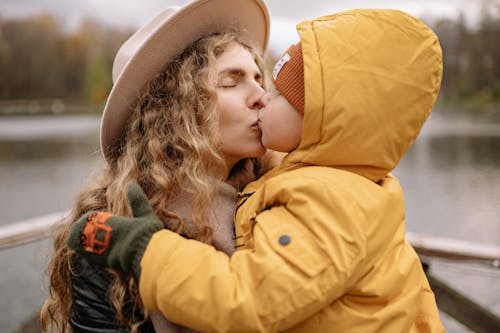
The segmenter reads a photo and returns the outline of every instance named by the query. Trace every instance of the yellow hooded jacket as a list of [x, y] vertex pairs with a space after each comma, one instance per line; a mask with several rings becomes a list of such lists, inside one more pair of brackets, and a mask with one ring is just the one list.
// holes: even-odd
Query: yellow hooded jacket
[[305, 104], [303, 138], [298, 148], [286, 156], [282, 164], [257, 181], [248, 185], [238, 204], [236, 216], [236, 234], [239, 250], [231, 258], [205, 244], [185, 239], [169, 231], [157, 232], [149, 244], [141, 263], [140, 293], [147, 308], [163, 312], [170, 320], [201, 331], [214, 332], [443, 332], [434, 297], [416, 254], [405, 238], [405, 210], [402, 190], [397, 180], [390, 173], [414, 141], [431, 110], [438, 95], [442, 73], [442, 56], [437, 36], [420, 21], [400, 11], [388, 10], [353, 10], [300, 23], [297, 27], [302, 42], [305, 82]]

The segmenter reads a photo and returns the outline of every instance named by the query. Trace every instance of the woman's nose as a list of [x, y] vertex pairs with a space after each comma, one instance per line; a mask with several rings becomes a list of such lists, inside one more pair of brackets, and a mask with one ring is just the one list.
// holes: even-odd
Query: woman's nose
[[252, 99], [251, 106], [252, 104], [252, 109], [259, 109], [263, 107], [263, 102], [262, 100], [266, 93], [266, 92], [259, 84], [256, 88], [254, 95]]

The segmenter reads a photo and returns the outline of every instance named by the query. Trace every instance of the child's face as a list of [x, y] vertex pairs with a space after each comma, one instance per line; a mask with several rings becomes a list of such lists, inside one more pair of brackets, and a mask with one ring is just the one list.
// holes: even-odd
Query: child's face
[[259, 112], [259, 125], [262, 132], [262, 136], [261, 140], [263, 145], [269, 149], [281, 152], [288, 152], [294, 150], [299, 144], [301, 140], [302, 134], [303, 117], [281, 94], [278, 90], [274, 90], [265, 94], [261, 100], [262, 108]]

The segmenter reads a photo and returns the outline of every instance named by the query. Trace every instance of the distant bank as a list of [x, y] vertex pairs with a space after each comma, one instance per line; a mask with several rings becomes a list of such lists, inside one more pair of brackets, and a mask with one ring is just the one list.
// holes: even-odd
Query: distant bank
[[7, 115], [33, 115], [56, 114], [100, 114], [103, 108], [103, 105], [90, 104], [90, 103], [84, 101], [53, 98], [54, 99], [27, 99], [5, 100], [0, 100], [0, 116]]

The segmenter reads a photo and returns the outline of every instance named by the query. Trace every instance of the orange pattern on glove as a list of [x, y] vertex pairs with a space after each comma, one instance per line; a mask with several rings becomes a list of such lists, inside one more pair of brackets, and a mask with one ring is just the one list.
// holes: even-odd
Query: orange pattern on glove
[[93, 213], [88, 216], [86, 224], [80, 236], [80, 241], [85, 250], [85, 251], [94, 253], [101, 254], [107, 250], [109, 246], [111, 235], [112, 227], [105, 224], [109, 217], [114, 216], [110, 213], [104, 212], [96, 212], [98, 213]]

